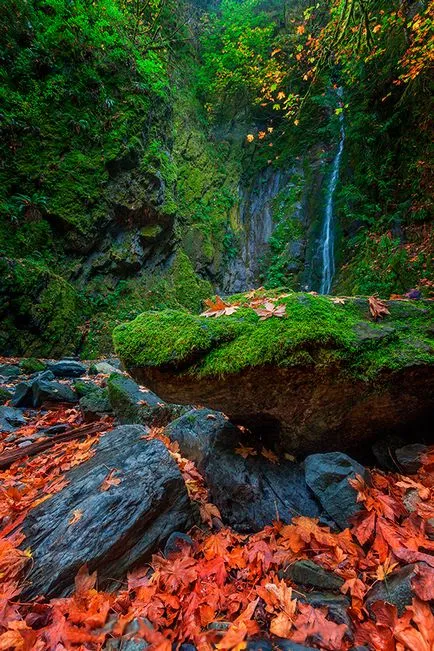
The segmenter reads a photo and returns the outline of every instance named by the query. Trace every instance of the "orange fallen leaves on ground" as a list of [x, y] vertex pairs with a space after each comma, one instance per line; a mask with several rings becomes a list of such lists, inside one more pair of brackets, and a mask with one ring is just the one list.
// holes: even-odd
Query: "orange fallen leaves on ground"
[[[361, 508], [348, 529], [336, 532], [315, 519], [296, 515], [289, 525], [280, 519], [254, 534], [244, 535], [223, 527], [221, 517], [195, 464], [181, 456], [178, 445], [167, 437], [162, 429], [154, 428], [147, 437], [161, 439], [179, 466], [192, 500], [198, 505], [204, 523], [190, 532], [194, 542], [167, 557], [156, 554], [149, 565], [134, 571], [116, 592], [108, 593], [97, 589], [97, 576], [84, 566], [77, 574], [74, 594], [63, 599], [39, 600], [26, 604], [19, 601], [20, 587], [24, 585], [26, 568], [32, 560], [20, 527], [32, 507], [67, 484], [64, 472], [91, 457], [97, 437], [60, 444], [36, 457], [14, 464], [0, 475], [3, 498], [0, 503], [0, 650], [35, 651], [76, 648], [101, 651], [109, 639], [124, 635], [133, 621], [138, 623], [134, 637], [147, 641], [152, 651], [168, 651], [184, 642], [192, 643], [200, 650], [242, 651], [252, 636], [271, 641], [278, 636], [299, 644], [329, 651], [348, 650], [356, 644], [369, 644], [374, 651], [432, 651], [434, 643], [434, 619], [428, 602], [434, 599], [434, 541], [429, 538], [429, 520], [433, 515], [432, 479], [434, 450], [430, 448], [421, 459], [422, 467], [412, 478], [373, 470], [367, 482], [360, 476], [351, 481]], [[328, 609], [305, 603], [306, 589], [278, 576], [289, 565], [301, 559], [312, 560], [341, 577], [344, 582], [340, 591], [351, 598], [351, 627], [333, 620]], [[364, 603], [371, 587], [408, 563], [417, 563], [411, 581], [414, 598], [401, 617], [392, 605], [378, 601], [368, 612]], [[116, 469], [109, 469], [100, 489], [111, 490], [120, 479]], [[72, 512], [70, 518], [71, 526], [78, 526], [82, 514]], [[55, 422], [54, 415], [38, 416], [44, 423]], [[417, 499], [408, 511], [408, 496], [414, 493]], [[261, 453], [272, 462], [274, 453], [263, 449]], [[239, 446], [238, 453], [253, 454], [252, 449]], [[64, 419], [73, 416], [62, 411]], [[38, 428], [35, 421], [27, 426]]]

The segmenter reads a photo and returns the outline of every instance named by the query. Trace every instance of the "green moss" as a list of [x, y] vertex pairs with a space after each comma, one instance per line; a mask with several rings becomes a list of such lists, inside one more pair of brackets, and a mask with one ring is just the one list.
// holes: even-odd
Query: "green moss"
[[112, 332], [115, 327], [124, 321], [133, 319], [144, 311], [151, 309], [164, 309], [170, 307], [177, 309], [190, 309], [197, 312], [201, 310], [203, 300], [213, 294], [211, 284], [197, 276], [189, 259], [183, 251], [179, 251], [171, 267], [163, 273], [145, 274], [119, 283], [114, 287], [106, 277], [100, 276], [87, 287], [94, 308], [89, 330], [84, 347], [81, 351], [82, 358], [93, 359], [113, 351]]
[[203, 377], [236, 373], [248, 367], [272, 364], [287, 366], [312, 364], [318, 367], [340, 366], [357, 375], [373, 376], [381, 370], [396, 370], [410, 364], [434, 363], [434, 341], [427, 331], [428, 320], [434, 316], [434, 307], [430, 304], [417, 305], [397, 302], [393, 304], [391, 317], [377, 324], [370, 320], [366, 299], [347, 299], [345, 304], [334, 304], [329, 298], [304, 294], [293, 294], [278, 301], [286, 305], [286, 318], [270, 318], [262, 322], [252, 309], [243, 306], [231, 316], [208, 318], [173, 310], [167, 310], [142, 314], [130, 323], [119, 326], [114, 332], [115, 348], [127, 367], [148, 366], [172, 366]]
[[142, 237], [152, 239], [157, 237], [162, 232], [162, 228], [160, 225], [156, 224], [154, 225], [149, 225], [144, 227], [140, 230], [140, 234]]
[[81, 338], [80, 326], [85, 318], [85, 304], [75, 288], [62, 277], [54, 273], [42, 262], [23, 260], [10, 260], [2, 258], [0, 262], [0, 270], [2, 271], [3, 287], [8, 304], [8, 310], [12, 316], [6, 323], [7, 340], [4, 344], [4, 349], [14, 353], [56, 357], [76, 350]]
[[32, 374], [33, 373], [45, 370], [46, 366], [43, 362], [35, 358], [28, 358], [26, 359], [22, 359], [20, 363], [20, 367], [24, 373]]
[[0, 405], [3, 405], [12, 398], [12, 393], [5, 389], [0, 387]]

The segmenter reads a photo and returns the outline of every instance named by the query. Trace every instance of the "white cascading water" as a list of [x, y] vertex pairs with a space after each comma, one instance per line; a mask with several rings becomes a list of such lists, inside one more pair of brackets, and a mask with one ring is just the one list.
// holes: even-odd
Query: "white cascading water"
[[334, 210], [334, 196], [339, 178], [340, 164], [345, 142], [345, 133], [343, 113], [339, 113], [340, 127], [340, 138], [338, 150], [333, 163], [332, 172], [327, 190], [325, 211], [320, 243], [320, 253], [322, 264], [322, 270], [320, 290], [320, 294], [329, 294], [331, 290], [335, 270], [334, 249], [334, 226], [333, 222]]

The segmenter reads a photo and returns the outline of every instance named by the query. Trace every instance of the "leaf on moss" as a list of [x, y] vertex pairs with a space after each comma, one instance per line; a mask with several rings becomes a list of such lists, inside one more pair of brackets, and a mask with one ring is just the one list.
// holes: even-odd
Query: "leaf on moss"
[[205, 305], [209, 308], [199, 316], [210, 317], [217, 317], [225, 315], [228, 316], [232, 314], [239, 309], [239, 305], [233, 305], [226, 303], [217, 295], [215, 301], [208, 299], [205, 300]]
[[371, 295], [368, 300], [370, 312], [374, 319], [380, 319], [390, 314], [385, 302]]

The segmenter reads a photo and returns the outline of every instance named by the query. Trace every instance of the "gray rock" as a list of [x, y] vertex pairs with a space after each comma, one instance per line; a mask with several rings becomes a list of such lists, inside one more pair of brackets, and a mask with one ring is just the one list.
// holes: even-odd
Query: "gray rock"
[[98, 420], [102, 414], [112, 413], [112, 410], [108, 395], [108, 390], [105, 388], [98, 388], [80, 399], [79, 404], [82, 412], [86, 421]]
[[55, 376], [63, 378], [79, 377], [85, 374], [87, 369], [85, 365], [78, 361], [73, 359], [65, 359], [55, 362], [51, 362], [47, 364], [48, 368], [52, 371]]
[[45, 402], [59, 402], [76, 403], [78, 400], [76, 393], [67, 385], [57, 382], [37, 379], [32, 385], [33, 407], [36, 408], [40, 406]]
[[22, 372], [19, 366], [18, 365], [10, 364], [1, 364], [0, 367], [0, 376], [7, 379], [12, 379], [18, 377], [21, 373]]
[[401, 435], [390, 434], [385, 436], [380, 437], [373, 443], [371, 448], [379, 467], [382, 469], [388, 470], [395, 473], [399, 468], [397, 464], [395, 453], [396, 448], [405, 445], [405, 440]]
[[116, 372], [109, 377], [107, 384], [110, 403], [113, 411], [121, 423], [137, 423], [145, 424], [156, 423], [164, 425], [186, 411], [186, 407], [175, 405], [169, 405], [163, 401], [155, 394], [151, 391], [140, 386], [129, 377], [120, 374]]
[[202, 474], [209, 489], [212, 502], [219, 508], [224, 522], [240, 531], [256, 531], [271, 523], [277, 518], [290, 523], [292, 516], [301, 514], [312, 517], [319, 517], [322, 510], [306, 483], [302, 469], [298, 464], [283, 460], [275, 465], [260, 455], [249, 456], [245, 459], [233, 450], [244, 441], [245, 436], [242, 431], [229, 422], [223, 414], [206, 409], [190, 411], [171, 423], [165, 430], [170, 439], [178, 442], [182, 455], [194, 461]]
[[416, 474], [421, 466], [421, 456], [429, 450], [426, 445], [415, 443], [413, 444], [409, 444], [395, 450], [395, 457], [401, 471], [406, 474]]
[[54, 379], [54, 374], [50, 371], [45, 371], [43, 372], [34, 374], [31, 379], [25, 382], [21, 382], [16, 385], [14, 395], [11, 401], [11, 405], [14, 407], [33, 407], [33, 385], [39, 381], [50, 381]]
[[[107, 585], [113, 579], [125, 576], [126, 572], [139, 562], [147, 560], [165, 541], [172, 532], [186, 530], [193, 522], [193, 512], [180, 471], [163, 444], [156, 440], [149, 441], [142, 438], [146, 431], [145, 427], [134, 425], [118, 427], [104, 435], [99, 442], [94, 456], [67, 474], [68, 484], [62, 491], [39, 505], [28, 515], [23, 527], [26, 538], [24, 545], [32, 549], [32, 566], [27, 579], [29, 584], [22, 594], [23, 599], [30, 599], [41, 593], [49, 597], [69, 594], [73, 588], [75, 574], [86, 561], [90, 571], [98, 570], [99, 586]], [[109, 469], [116, 469], [116, 477], [121, 479], [120, 484], [101, 492], [101, 485], [108, 473]], [[71, 525], [71, 520], [77, 512], [81, 517]]]
[[114, 366], [107, 362], [102, 361], [92, 365], [92, 370], [98, 374], [100, 373], [110, 375], [113, 373], [117, 373], [122, 374], [122, 371], [118, 368]]
[[99, 385], [95, 383], [90, 381], [80, 380], [75, 380], [73, 384], [74, 389], [80, 398], [81, 397], [86, 396], [100, 388]]
[[378, 601], [384, 601], [395, 605], [398, 611], [400, 617], [404, 614], [406, 606], [411, 605], [414, 594], [412, 590], [411, 582], [418, 564], [411, 564], [401, 568], [389, 575], [385, 581], [375, 583], [367, 595], [365, 601], [365, 606], [370, 610], [373, 605]]
[[12, 432], [16, 429], [26, 424], [26, 420], [23, 415], [22, 411], [18, 409], [12, 407], [0, 406], [0, 432]]
[[357, 475], [361, 475], [365, 480], [369, 478], [365, 468], [345, 454], [337, 452], [309, 455], [305, 461], [305, 475], [307, 483], [325, 510], [338, 526], [343, 529], [350, 525], [350, 518], [360, 510], [361, 506], [357, 502], [357, 491], [349, 484], [348, 479], [353, 478]]
[[300, 560], [290, 565], [279, 573], [280, 578], [288, 579], [297, 584], [327, 590], [339, 590], [345, 581], [334, 573], [325, 569], [316, 563], [310, 560]]

